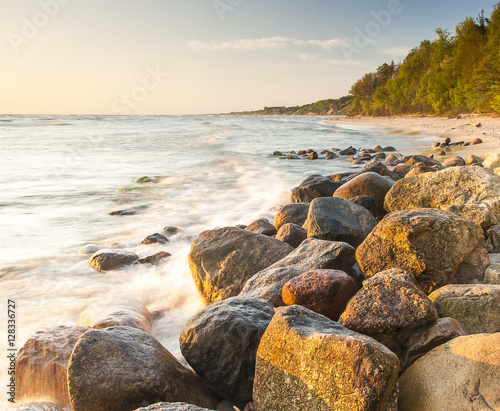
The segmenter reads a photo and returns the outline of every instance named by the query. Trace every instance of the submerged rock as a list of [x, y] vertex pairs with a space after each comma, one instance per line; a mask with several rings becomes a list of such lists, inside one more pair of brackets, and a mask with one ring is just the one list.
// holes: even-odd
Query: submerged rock
[[89, 265], [97, 270], [102, 271], [108, 271], [121, 268], [127, 266], [131, 265], [140, 258], [135, 254], [124, 250], [114, 249], [101, 249], [92, 255], [89, 259]]
[[356, 257], [362, 272], [368, 277], [390, 268], [403, 268], [413, 274], [422, 290], [427, 293], [452, 281], [459, 266], [466, 261], [475, 250], [486, 248], [482, 228], [472, 221], [450, 212], [434, 209], [416, 209], [390, 213], [375, 228], [357, 250]]
[[274, 314], [273, 307], [267, 301], [239, 296], [227, 299], [216, 303], [202, 310], [188, 321], [180, 336], [181, 353], [194, 370], [207, 384], [213, 391], [223, 398], [230, 400], [242, 410], [252, 399], [252, 391], [255, 368], [255, 361], [257, 349], [261, 338]]
[[388, 405], [396, 384], [399, 361], [391, 351], [371, 338], [354, 332], [321, 315], [298, 305], [278, 308], [262, 339], [258, 350], [253, 395], [256, 410], [273, 410], [279, 403], [279, 409], [316, 411], [337, 410], [385, 410]]
[[144, 304], [135, 299], [123, 297], [112, 297], [100, 300], [87, 307], [78, 317], [78, 325], [89, 327], [96, 329], [101, 329], [116, 326], [127, 326], [137, 328], [147, 332], [151, 332], [152, 322], [150, 313]]
[[91, 255], [102, 249], [103, 248], [99, 246], [94, 244], [90, 244], [86, 245], [78, 251], [78, 254], [87, 255]]
[[149, 235], [142, 240], [141, 244], [149, 245], [150, 244], [165, 244], [169, 241], [168, 238], [163, 235], [158, 233], [153, 233], [155, 234]]
[[133, 210], [117, 210], [109, 213], [109, 215], [114, 216], [125, 216], [136, 215], [137, 213], [137, 211]]
[[[59, 407], [64, 408], [69, 406], [69, 401], [66, 375], [70, 357], [76, 343], [84, 333], [91, 330], [87, 327], [67, 326], [55, 326], [38, 331], [31, 336], [17, 353], [15, 370], [16, 386], [16, 402], [37, 401], [41, 398], [56, 403]], [[38, 406], [34, 409], [44, 410]]]
[[203, 299], [209, 304], [237, 295], [241, 292], [246, 281], [258, 272], [270, 266], [290, 253], [293, 249], [290, 245], [273, 238], [263, 235], [232, 227], [226, 227], [219, 229], [204, 231], [192, 242], [189, 257], [189, 264], [194, 281]]
[[163, 261], [165, 259], [171, 256], [172, 254], [168, 252], [162, 251], [146, 257], [141, 258], [136, 261], [137, 264], [150, 264], [156, 266], [156, 265], [160, 265]]
[[131, 327], [113, 327], [100, 330], [92, 330], [83, 335], [77, 343], [71, 356], [68, 368], [68, 384], [71, 407], [73, 411], [123, 411], [134, 410], [138, 407], [159, 402], [172, 402], [181, 401], [209, 408], [215, 408], [218, 401], [216, 397], [194, 373], [183, 365], [155, 339], [145, 332]]
[[436, 410], [491, 410], [500, 408], [500, 392], [498, 388], [500, 379], [500, 333], [463, 336], [456, 338], [434, 349], [419, 359], [405, 371], [399, 380], [399, 409], [407, 411]]

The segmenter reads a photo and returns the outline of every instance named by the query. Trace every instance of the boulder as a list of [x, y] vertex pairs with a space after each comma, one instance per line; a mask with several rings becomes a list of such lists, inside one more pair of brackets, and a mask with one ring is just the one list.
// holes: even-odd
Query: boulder
[[146, 306], [139, 301], [131, 298], [119, 297], [112, 297], [97, 301], [86, 308], [78, 317], [78, 325], [97, 329], [101, 329], [116, 326], [127, 326], [137, 328], [147, 332], [151, 332], [152, 323], [151, 316]]
[[402, 162], [406, 165], [411, 166], [418, 163], [422, 163], [428, 166], [432, 166], [435, 165], [439, 166], [442, 164], [438, 161], [423, 155], [411, 155], [413, 156], [408, 156], [403, 158]]
[[345, 310], [340, 317], [339, 323], [352, 330], [369, 336], [389, 347], [398, 346], [408, 338], [410, 334], [438, 319], [438, 312], [427, 296], [415, 285], [393, 275], [377, 276], [365, 281], [362, 288], [349, 302]]
[[466, 159], [466, 165], [482, 165], [482, 164], [484, 161], [485, 160], [480, 157], [476, 155], [472, 154]]
[[333, 269], [347, 271], [355, 264], [355, 249], [347, 243], [310, 239], [304, 240], [301, 245], [286, 257], [264, 270], [258, 273], [248, 280], [243, 289], [241, 295], [257, 298], [264, 298], [276, 307], [285, 305], [282, 299], [282, 289], [284, 284], [289, 280], [307, 271], [318, 269]]
[[418, 285], [415, 279], [411, 273], [403, 269], [399, 268], [392, 268], [394, 269], [389, 269], [375, 274], [372, 278], [383, 277], [390, 277], [397, 280], [411, 283], [415, 285]]
[[481, 247], [474, 250], [460, 266], [458, 267], [455, 275], [451, 282], [453, 284], [476, 284], [484, 282], [484, 276], [486, 268], [490, 263], [489, 261], [487, 249], [485, 247]]
[[352, 172], [342, 172], [344, 173], [340, 173], [327, 176], [327, 177], [333, 181], [336, 181], [345, 180], [345, 178], [356, 173]]
[[442, 165], [446, 167], [450, 167], [465, 166], [466, 164], [465, 160], [461, 157], [457, 156], [455, 157], [451, 157], [442, 162]]
[[278, 211], [275, 217], [274, 222], [274, 226], [278, 231], [284, 224], [290, 223], [302, 226], [306, 221], [310, 203], [293, 203], [281, 207]]
[[418, 359], [433, 349], [453, 339], [461, 336], [470, 334], [467, 328], [458, 321], [452, 318], [447, 317], [438, 319], [438, 320], [430, 324], [424, 329], [414, 333], [404, 342], [402, 351], [399, 356], [400, 360], [400, 367], [399, 372], [401, 373], [411, 365]]
[[95, 269], [102, 272], [107, 271], [113, 270], [125, 267], [133, 264], [139, 258], [136, 254], [124, 250], [114, 249], [101, 249], [95, 253], [90, 257], [88, 261], [90, 266]]
[[459, 321], [468, 328], [472, 334], [485, 333], [495, 333], [500, 332], [500, 285], [484, 284], [478, 284], [474, 285], [448, 285], [437, 290], [430, 294], [429, 298], [435, 305], [441, 317], [451, 317]]
[[253, 394], [255, 409], [260, 410], [270, 410], [277, 409], [276, 404], [283, 410], [302, 410], [315, 411], [338, 410], [386, 410], [396, 385], [399, 362], [396, 356], [388, 349], [371, 338], [352, 331], [327, 318], [304, 307], [296, 306], [278, 308], [262, 339], [257, 352], [256, 370]]
[[293, 249], [290, 245], [273, 238], [263, 235], [232, 227], [204, 231], [192, 242], [189, 257], [189, 263], [192, 275], [200, 294], [207, 304], [213, 303], [239, 294], [247, 280], [257, 273], [288, 255]]
[[307, 155], [306, 158], [307, 159], [315, 160], [318, 159], [318, 153], [314, 151], [313, 151]]
[[500, 285], [500, 264], [492, 264], [486, 268], [484, 279], [485, 284], [487, 284]]
[[363, 207], [357, 205], [346, 199], [338, 197], [333, 197], [329, 198], [317, 198], [312, 201], [309, 210], [308, 217], [304, 225], [304, 229], [306, 229], [308, 238], [314, 238], [332, 241], [341, 241], [349, 243], [355, 247], [362, 243], [365, 238], [372, 230], [376, 226], [377, 222], [368, 210]]
[[374, 199], [376, 207], [380, 215], [384, 215], [384, 210], [383, 208], [385, 196], [394, 184], [394, 181], [388, 179], [381, 176], [381, 175], [374, 172], [367, 172], [361, 174], [337, 189], [333, 196], [336, 197], [341, 197], [346, 199], [350, 199], [357, 196], [364, 195], [372, 197]]
[[339, 155], [353, 155], [357, 154], [357, 150], [351, 146], [351, 147], [348, 148], [343, 150], [339, 151]]
[[90, 244], [86, 245], [78, 251], [78, 254], [87, 255], [91, 255], [95, 253], [100, 250], [101, 250], [101, 247], [97, 245], [93, 244]]
[[418, 208], [436, 208], [448, 210], [471, 219], [481, 225], [485, 230], [493, 225], [500, 224], [500, 177], [482, 167], [466, 167], [453, 167], [433, 173], [428, 173], [406, 178], [397, 182], [386, 195], [384, 208], [389, 212]]
[[488, 251], [491, 253], [499, 253], [500, 251], [500, 225], [496, 225], [494, 226], [493, 226], [487, 231], [486, 236], [487, 234], [487, 239]]
[[372, 197], [365, 195], [361, 195], [349, 199], [349, 202], [350, 201], [365, 208], [371, 213], [373, 217], [377, 220], [380, 218], [379, 211], [378, 211], [376, 206], [375, 201]]
[[394, 180], [399, 180], [405, 178], [405, 177], [411, 170], [412, 166], [406, 165], [402, 164], [404, 165], [399, 165], [393, 168], [393, 176]]
[[134, 411], [212, 411], [206, 408], [202, 408], [191, 404], [182, 403], [178, 402], [172, 403], [168, 403], [162, 402], [164, 403], [158, 403], [151, 405], [147, 407], [143, 407]]
[[496, 169], [500, 167], [500, 153], [495, 153], [497, 154], [492, 154], [487, 157], [482, 164], [483, 164], [484, 167], [492, 170]]
[[336, 322], [344, 310], [350, 298], [357, 293], [358, 288], [354, 279], [343, 271], [327, 269], [321, 269], [307, 272], [293, 278], [284, 284], [282, 292], [282, 297], [285, 304], [290, 305], [300, 305], [325, 316]]
[[483, 141], [479, 138], [474, 139], [470, 144], [472, 145], [475, 145], [483, 143]]
[[69, 407], [69, 401], [66, 377], [69, 359], [75, 345], [82, 335], [90, 329], [88, 327], [66, 326], [57, 326], [38, 331], [31, 336], [17, 353], [15, 366], [16, 390], [16, 401], [20, 403], [31, 401], [37, 401], [41, 398], [53, 402], [62, 408]]
[[282, 241], [291, 245], [292, 247], [297, 248], [307, 237], [307, 231], [300, 226], [292, 223], [287, 223], [280, 227], [280, 228], [276, 235], [276, 239]]
[[337, 188], [341, 186], [344, 183], [340, 181], [333, 181], [326, 177], [319, 175], [311, 175], [298, 186], [292, 189], [290, 196], [290, 203], [309, 203], [314, 199], [320, 197], [331, 197]]
[[392, 178], [392, 172], [383, 164], [378, 161], [374, 160], [364, 165], [362, 170], [358, 172], [350, 174], [351, 175], [346, 176], [343, 180], [347, 182], [365, 173], [374, 172], [382, 176], [386, 176]]
[[160, 402], [184, 402], [208, 408], [215, 408], [218, 400], [195, 373], [183, 365], [155, 339], [144, 331], [129, 327], [112, 327], [101, 330], [91, 330], [84, 334], [77, 343], [71, 355], [68, 367], [68, 386], [71, 406], [73, 411], [123, 411], [134, 410], [139, 407]]
[[153, 244], [165, 244], [169, 241], [168, 238], [163, 235], [158, 233], [153, 233], [155, 234], [149, 235], [142, 240], [141, 244], [148, 244], [146, 245]]
[[253, 222], [249, 225], [246, 228], [246, 230], [254, 232], [268, 236], [272, 236], [276, 235], [277, 231], [275, 227], [266, 219], [264, 217]]
[[405, 174], [404, 178], [421, 174], [438, 171], [442, 169], [444, 169], [444, 167], [440, 166], [429, 166], [422, 163], [418, 163], [413, 165], [412, 165], [409, 172]]
[[29, 403], [13, 408], [8, 409], [14, 411], [63, 411], [63, 409], [58, 406], [57, 405], [57, 404], [52, 403], [32, 402], [34, 403]]
[[500, 408], [500, 392], [499, 388], [500, 374], [500, 333], [492, 334], [471, 335], [458, 337], [434, 349], [419, 359], [405, 371], [399, 380], [399, 409], [407, 411], [436, 410], [492, 410]]
[[391, 213], [384, 218], [357, 249], [356, 256], [359, 265], [365, 276], [370, 277], [379, 272], [392, 268], [402, 268], [412, 273], [422, 290], [427, 293], [448, 283], [453, 279], [459, 266], [477, 249], [485, 248], [483, 231], [477, 224], [470, 220], [450, 212], [436, 209], [416, 209]]
[[242, 409], [252, 400], [252, 391], [255, 368], [255, 359], [259, 342], [274, 314], [272, 306], [266, 301], [261, 299], [246, 298], [241, 296], [227, 299], [216, 303], [204, 309], [189, 320], [182, 331], [179, 340], [182, 354], [192, 368], [207, 384], [218, 395], [233, 402], [236, 406]]

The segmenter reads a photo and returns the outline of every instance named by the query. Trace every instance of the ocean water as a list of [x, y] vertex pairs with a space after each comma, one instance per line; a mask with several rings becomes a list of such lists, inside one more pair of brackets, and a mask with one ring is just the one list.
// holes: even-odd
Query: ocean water
[[[191, 240], [203, 230], [230, 225], [248, 224], [260, 217], [273, 219], [278, 206], [287, 203], [289, 190], [311, 174], [328, 175], [344, 171], [354, 166], [345, 160], [281, 160], [271, 155], [276, 150], [325, 149], [353, 147], [370, 148], [391, 145], [404, 154], [419, 152], [429, 146], [432, 136], [363, 126], [340, 125], [327, 122], [324, 117], [161, 116], [0, 116], [1, 183], [0, 196], [0, 286], [3, 306], [0, 321], [2, 356], [0, 362], [0, 385], [7, 381], [7, 299], [16, 301], [16, 349], [20, 348], [29, 336], [39, 329], [60, 324], [76, 324], [78, 316], [88, 305], [104, 297], [125, 296], [140, 299], [151, 311], [165, 310], [165, 314], [154, 323], [153, 335], [176, 356], [180, 356], [178, 337], [187, 319], [204, 306], [191, 278], [187, 260]], [[127, 249], [142, 257], [160, 251], [168, 251], [173, 255], [159, 266], [136, 266], [106, 273], [97, 272], [88, 266], [88, 257], [76, 253], [85, 244]], [[181, 230], [165, 245], [141, 245], [142, 239], [166, 226], [177, 226]], [[162, 176], [158, 184], [137, 184], [133, 181], [140, 176]], [[130, 216], [110, 216], [111, 211], [134, 208], [138, 214]]]

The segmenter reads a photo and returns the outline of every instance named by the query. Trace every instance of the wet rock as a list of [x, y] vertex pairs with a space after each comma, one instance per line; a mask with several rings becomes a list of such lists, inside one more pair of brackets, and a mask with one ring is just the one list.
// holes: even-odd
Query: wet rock
[[413, 332], [439, 319], [437, 310], [427, 296], [412, 283], [393, 276], [376, 276], [365, 281], [362, 288], [350, 301], [340, 318], [339, 322], [347, 328], [371, 337], [391, 348], [403, 341]]
[[87, 255], [91, 255], [95, 253], [100, 250], [101, 250], [101, 247], [97, 245], [93, 244], [90, 244], [86, 245], [78, 251], [78, 254]]
[[362, 170], [345, 177], [343, 181], [349, 181], [355, 178], [364, 173], [374, 172], [380, 175], [392, 178], [393, 173], [383, 164], [378, 161], [374, 160], [364, 165]]
[[139, 407], [160, 402], [183, 402], [214, 409], [218, 400], [195, 373], [186, 368], [155, 339], [145, 332], [131, 327], [112, 327], [101, 330], [92, 330], [83, 335], [77, 343], [71, 356], [68, 368], [68, 384], [71, 407], [75, 411], [121, 411], [134, 410]]
[[483, 143], [483, 141], [479, 138], [474, 139], [471, 143], [471, 145], [475, 145]]
[[399, 165], [393, 168], [393, 178], [396, 180], [404, 178], [411, 170], [411, 167], [413, 166], [406, 165], [402, 164], [404, 165]]
[[493, 154], [489, 155], [484, 161], [483, 164], [484, 167], [492, 170], [496, 169], [500, 167], [500, 153], [495, 153], [497, 154]]
[[500, 285], [500, 264], [491, 264], [491, 265], [487, 267], [485, 271], [484, 282], [486, 284]]
[[405, 178], [409, 177], [426, 173], [438, 171], [443, 169], [446, 167], [440, 166], [428, 166], [422, 163], [418, 163], [413, 165], [412, 165], [409, 172], [404, 176]]
[[373, 151], [378, 152], [382, 152], [384, 151], [382, 147], [379, 145], [377, 145], [373, 150]]
[[163, 251], [162, 251], [146, 257], [138, 259], [136, 262], [138, 264], [150, 264], [155, 266], [159, 265], [167, 258], [171, 256], [171, 253]]
[[451, 317], [459, 321], [468, 328], [472, 334], [485, 333], [493, 333], [500, 332], [500, 285], [482, 284], [476, 284], [472, 285], [448, 285], [437, 290], [430, 294], [429, 298], [435, 305], [441, 317]]
[[12, 408], [9, 410], [22, 411], [63, 411], [62, 408], [58, 407], [57, 404], [44, 402], [45, 403], [39, 402], [32, 402], [34, 403], [29, 403], [22, 405], [18, 407]]
[[466, 167], [453, 167], [433, 173], [428, 173], [406, 178], [397, 182], [386, 195], [384, 208], [389, 212], [418, 208], [436, 208], [445, 209], [461, 215], [474, 221], [481, 225], [485, 230], [493, 225], [500, 224], [500, 177], [487, 170], [480, 167]]
[[398, 359], [390, 350], [369, 337], [356, 333], [321, 315], [299, 305], [278, 308], [261, 341], [257, 354], [256, 370], [253, 395], [256, 410], [275, 410], [277, 403], [282, 410], [302, 409], [314, 411], [331, 410], [386, 410], [397, 381]]
[[406, 165], [411, 166], [418, 163], [422, 163], [428, 166], [432, 166], [435, 165], [440, 166], [441, 164], [439, 161], [435, 160], [423, 155], [411, 155], [413, 156], [408, 156], [403, 158], [402, 162]]
[[372, 197], [365, 195], [359, 195], [361, 196], [356, 196], [349, 199], [352, 202], [367, 209], [372, 215], [375, 219], [379, 219], [380, 217], [379, 213], [376, 207], [375, 201]]
[[162, 229], [162, 233], [161, 234], [165, 235], [165, 236], [170, 234], [172, 235], [177, 234], [181, 231], [183, 231], [179, 228], [174, 226], [166, 226]]
[[346, 199], [338, 197], [330, 198], [317, 198], [312, 201], [309, 210], [308, 217], [304, 225], [304, 229], [306, 229], [308, 238], [314, 238], [332, 241], [341, 241], [349, 243], [355, 247], [362, 243], [365, 238], [372, 230], [376, 226], [377, 222], [368, 210], [363, 207], [357, 205]]
[[275, 217], [274, 222], [274, 226], [278, 231], [284, 224], [290, 223], [302, 226], [306, 221], [310, 203], [292, 203], [281, 207], [278, 211]]
[[384, 218], [367, 237], [357, 250], [356, 257], [360, 267], [365, 276], [370, 277], [379, 272], [392, 268], [402, 268], [412, 273], [423, 291], [427, 293], [448, 283], [453, 279], [460, 264], [464, 263], [476, 249], [485, 249], [483, 230], [474, 222], [450, 212], [434, 209], [416, 209], [391, 213]]
[[447, 159], [444, 161], [443, 161], [442, 165], [446, 167], [451, 167], [464, 166], [466, 165], [465, 161], [462, 157], [456, 156], [457, 157], [452, 157]]
[[328, 151], [328, 153], [327, 151], [324, 155], [324, 157], [327, 159], [335, 159], [339, 157], [336, 153]]
[[283, 154], [282, 152], [278, 151], [274, 151], [273, 154], [273, 156], [282, 156]]
[[357, 150], [355, 148], [351, 147], [348, 148], [343, 150], [342, 149], [339, 153], [339, 155], [352, 155], [350, 156], [357, 154]]
[[168, 238], [163, 235], [158, 233], [153, 234], [146, 237], [142, 240], [141, 244], [147, 244], [145, 245], [154, 244], [165, 244], [169, 241]]
[[500, 253], [500, 225], [495, 225], [490, 228], [486, 233], [487, 237], [487, 241], [488, 251], [491, 253]]
[[117, 210], [109, 213], [109, 215], [114, 216], [125, 216], [136, 215], [137, 213], [137, 211], [133, 210]]
[[309, 203], [314, 199], [320, 197], [331, 197], [338, 187], [339, 187], [344, 183], [339, 181], [335, 182], [326, 177], [319, 175], [312, 175], [302, 182], [299, 186], [292, 189], [290, 196], [290, 203]]
[[151, 316], [146, 306], [136, 299], [121, 297], [113, 297], [100, 300], [87, 307], [78, 317], [78, 325], [97, 329], [101, 329], [116, 326], [127, 326], [137, 328], [147, 332], [151, 332], [152, 323]]
[[351, 172], [343, 172], [345, 173], [340, 173], [332, 175], [329, 175], [327, 178], [331, 179], [333, 181], [338, 181], [343, 180], [347, 177], [356, 173]]
[[258, 273], [248, 280], [240, 295], [256, 298], [263, 298], [270, 302], [274, 307], [286, 305], [282, 299], [282, 289], [284, 284], [289, 280], [307, 271], [318, 269], [333, 269], [347, 271], [355, 264], [355, 249], [347, 243], [326, 241], [309, 238], [303, 242], [299, 247], [285, 257], [268, 268]]
[[246, 230], [254, 232], [268, 236], [272, 236], [276, 235], [277, 231], [275, 227], [266, 219], [262, 218], [255, 221], [246, 227]]
[[290, 305], [300, 305], [325, 316], [336, 322], [344, 310], [348, 301], [358, 290], [355, 280], [343, 271], [322, 269], [306, 272], [290, 280], [283, 286], [282, 297], [285, 304]]
[[466, 159], [466, 165], [478, 165], [482, 166], [484, 159], [476, 155], [472, 154]]
[[399, 409], [410, 411], [433, 410], [491, 410], [500, 408], [500, 397], [498, 388], [500, 379], [500, 333], [494, 334], [471, 335], [458, 337], [434, 349], [422, 357], [404, 372], [399, 381], [400, 392], [399, 399]]
[[396, 148], [395, 148], [391, 146], [386, 146], [388, 147], [384, 147], [383, 150], [385, 152], [395, 152], [397, 151]]
[[133, 182], [138, 183], [158, 183], [159, 179], [159, 177], [154, 177], [145, 176], [138, 178]]
[[69, 359], [75, 345], [82, 335], [90, 329], [88, 327], [66, 326], [55, 326], [38, 331], [31, 336], [17, 353], [15, 369], [16, 387], [16, 401], [19, 403], [33, 401], [37, 401], [41, 398], [53, 402], [62, 408], [69, 407], [69, 401], [66, 377]]
[[281, 226], [275, 238], [286, 243], [290, 244], [293, 248], [297, 248], [307, 237], [307, 231], [300, 226], [290, 223]]
[[182, 354], [196, 373], [201, 377], [214, 392], [223, 398], [230, 400], [241, 409], [252, 400], [252, 391], [255, 368], [255, 361], [258, 345], [266, 329], [274, 314], [272, 306], [262, 299], [245, 298], [240, 296], [227, 299], [214, 304], [204, 309], [189, 320], [180, 335], [180, 344]]
[[469, 330], [458, 321], [452, 318], [441, 318], [430, 324], [423, 330], [414, 333], [405, 341], [403, 350], [400, 355], [400, 374], [418, 359], [433, 349], [455, 338], [465, 335], [469, 335]]
[[90, 257], [88, 261], [90, 266], [91, 267], [99, 271], [108, 271], [118, 269], [127, 266], [131, 265], [140, 258], [135, 254], [124, 250], [114, 249], [101, 249], [95, 253]]
[[383, 215], [385, 213], [383, 208], [385, 196], [394, 184], [394, 181], [385, 178], [374, 172], [366, 172], [349, 181], [337, 189], [333, 195], [335, 197], [341, 197], [347, 199], [362, 195], [366, 195], [373, 198], [379, 215]]
[[446, 145], [450, 145], [451, 141], [451, 140], [448, 136], [443, 142], [442, 144]]
[[315, 160], [318, 159], [318, 153], [314, 151], [313, 151], [307, 155], [306, 158], [307, 159]]
[[226, 227], [219, 229], [204, 231], [192, 242], [189, 257], [189, 264], [194, 281], [201, 295], [207, 304], [213, 303], [239, 294], [247, 280], [257, 273], [283, 258], [293, 250], [290, 245], [270, 237], [232, 227]]

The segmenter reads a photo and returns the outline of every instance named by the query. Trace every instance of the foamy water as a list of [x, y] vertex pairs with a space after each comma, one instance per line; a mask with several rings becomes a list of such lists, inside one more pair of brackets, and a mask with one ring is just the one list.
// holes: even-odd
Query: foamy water
[[[3, 155], [0, 164], [2, 183], [0, 202], [0, 287], [5, 305], [0, 320], [0, 329], [7, 335], [7, 298], [17, 302], [17, 335], [16, 348], [20, 348], [29, 336], [39, 329], [60, 324], [74, 325], [81, 311], [102, 297], [123, 296], [139, 299], [152, 311], [167, 310], [166, 314], [154, 324], [153, 335], [175, 355], [179, 356], [178, 337], [187, 319], [204, 306], [191, 278], [187, 260], [191, 240], [203, 230], [228, 225], [247, 224], [260, 217], [273, 219], [276, 208], [287, 202], [289, 190], [311, 174], [332, 174], [343, 171], [352, 165], [344, 160], [280, 160], [271, 155], [274, 150], [327, 149], [350, 146], [368, 148], [393, 145], [402, 153], [416, 152], [429, 145], [429, 136], [403, 136], [405, 132], [388, 134], [384, 130], [363, 126], [343, 126], [326, 123], [323, 117], [146, 116], [108, 117], [71, 116], [0, 116], [0, 148]], [[87, 265], [88, 256], [77, 255], [79, 248], [91, 243], [104, 247], [122, 248], [135, 252], [141, 257], [167, 250], [173, 256], [158, 266], [137, 266], [105, 273], [96, 272]], [[168, 225], [182, 229], [165, 245], [140, 245], [143, 238]], [[0, 363], [0, 385], [7, 384], [6, 337], [2, 338], [2, 359]], [[140, 176], [162, 176], [158, 184], [137, 184], [133, 181]], [[109, 216], [110, 211], [133, 208], [139, 214], [130, 216]], [[2, 404], [8, 407], [6, 394]]]

